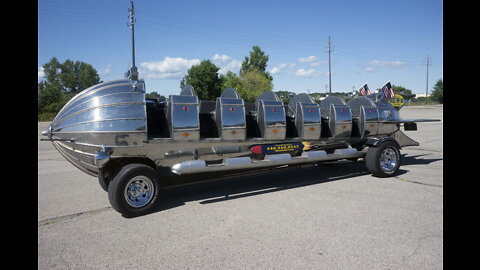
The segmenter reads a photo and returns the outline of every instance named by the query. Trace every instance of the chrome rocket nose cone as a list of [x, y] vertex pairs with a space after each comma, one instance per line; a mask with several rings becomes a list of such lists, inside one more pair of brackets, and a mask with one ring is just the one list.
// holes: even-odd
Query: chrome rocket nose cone
[[45, 136], [47, 136], [50, 140], [52, 136], [52, 128], [50, 124], [49, 126], [46, 130], [42, 131], [42, 135]]

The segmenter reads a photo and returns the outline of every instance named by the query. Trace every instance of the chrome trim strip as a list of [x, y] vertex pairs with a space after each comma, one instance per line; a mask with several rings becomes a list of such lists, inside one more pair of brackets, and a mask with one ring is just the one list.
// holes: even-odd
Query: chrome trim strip
[[64, 148], [74, 152], [77, 153], [88, 156], [92, 156], [93, 158], [94, 154], [92, 153], [85, 152], [78, 150], [77, 150], [69, 146], [64, 144], [65, 143], [58, 142], [59, 145]]
[[120, 131], [70, 131], [64, 132], [58, 131], [60, 132], [55, 132], [55, 134], [74, 134], [91, 133], [96, 133], [100, 134], [111, 133], [145, 133], [147, 132], [143, 130], [135, 131], [130, 130], [124, 131], [118, 130]]
[[145, 105], [145, 103], [133, 102], [121, 102], [123, 103], [118, 103], [102, 105], [100, 106], [92, 107], [73, 113], [62, 118], [57, 121], [55, 121], [55, 127], [56, 127], [63, 122], [72, 117], [81, 113], [93, 110], [99, 108], [103, 108], [119, 106], [126, 105]]
[[139, 147], [143, 147], [146, 145], [130, 145], [126, 146], [120, 145], [104, 145], [94, 144], [86, 143], [76, 142], [72, 142], [78, 145], [93, 147], [101, 147], [103, 146], [107, 148], [128, 148]]
[[[133, 118], [116, 118], [97, 120], [92, 120], [88, 121], [78, 122], [71, 124], [63, 126], [60, 129], [77, 125], [85, 124], [89, 123], [98, 122], [115, 121], [124, 120], [143, 120], [147, 118], [145, 117], [137, 117]], [[59, 128], [56, 129], [56, 130], [52, 130], [52, 132], [56, 133], [60, 133], [55, 131]]]
[[[145, 94], [142, 92], [138, 92], [124, 91], [126, 92], [121, 92], [111, 93], [104, 95], [99, 96], [95, 96], [78, 104], [75, 105], [77, 106], [72, 107], [62, 115], [58, 114], [60, 118], [58, 119], [63, 119], [63, 116], [67, 115], [69, 112], [91, 101], [95, 99], [93, 98], [102, 98], [114, 95], [127, 94]], [[110, 103], [113, 104], [115, 103]], [[144, 100], [143, 102], [145, 102]]]
[[[91, 171], [81, 166], [75, 161], [76, 159], [67, 153], [59, 146], [54, 143], [54, 146], [65, 159], [75, 167], [88, 174], [95, 177], [99, 174], [95, 171]], [[96, 167], [95, 169], [97, 169]]]
[[[66, 151], [67, 148], [64, 149], [63, 146], [58, 145], [57, 149], [68, 159], [70, 159], [70, 163], [71, 163], [77, 167], [81, 168], [80, 164], [81, 165], [85, 165], [94, 169], [95, 171], [97, 168], [97, 167], [91, 164], [85, 162], [79, 159]], [[72, 150], [77, 153], [79, 151]], [[67, 158], [67, 154], [68, 156], [70, 158]], [[92, 156], [93, 158], [93, 153]], [[85, 169], [87, 168], [82, 168]]]
[[[57, 116], [63, 113], [65, 109], [69, 107], [69, 105], [76, 101], [83, 96], [84, 97], [86, 97], [101, 90], [102, 90], [113, 87], [128, 85], [130, 85], [130, 83], [129, 82], [116, 84], [108, 84], [116, 81], [109, 81], [104, 83], [107, 84], [101, 87], [102, 83], [90, 87], [82, 91], [69, 100], [59, 112]], [[92, 91], [95, 87], [99, 87], [99, 88]], [[124, 80], [117, 80], [120, 81], [126, 81]], [[55, 117], [54, 121], [54, 123], [56, 119]]]

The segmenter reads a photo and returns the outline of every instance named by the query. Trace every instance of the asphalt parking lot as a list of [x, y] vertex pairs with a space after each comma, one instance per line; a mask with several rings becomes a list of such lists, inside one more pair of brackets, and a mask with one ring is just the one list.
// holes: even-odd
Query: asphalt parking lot
[[82, 172], [66, 161], [54, 148], [50, 142], [40, 141], [41, 133], [50, 123], [38, 123], [38, 269], [443, 269], [443, 105], [434, 106], [404, 107], [399, 114], [404, 118], [440, 118], [442, 122], [418, 123], [418, 131], [409, 131], [404, 133], [419, 142], [420, 146], [402, 148], [402, 165], [398, 176], [391, 178], [376, 178], [367, 173], [364, 162], [345, 162], [280, 170], [165, 190], [157, 211], [149, 215], [127, 219], [111, 208], [106, 193], [100, 188], [97, 179]]

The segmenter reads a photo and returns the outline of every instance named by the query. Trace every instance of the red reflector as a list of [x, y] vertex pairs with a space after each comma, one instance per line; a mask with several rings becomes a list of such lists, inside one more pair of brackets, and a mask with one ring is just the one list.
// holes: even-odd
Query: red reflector
[[275, 108], [271, 111], [276, 112], [277, 112], [276, 108]]
[[186, 106], [184, 106], [183, 109], [183, 110], [187, 111], [185, 110], [188, 110], [188, 107]]
[[252, 153], [256, 154], [260, 154], [262, 153], [262, 149], [261, 145], [257, 145], [250, 148], [250, 149]]
[[230, 107], [230, 111], [232, 111], [232, 112], [236, 110], [232, 107], [231, 109]]
[[314, 110], [313, 109], [309, 109], [309, 112], [314, 112]]

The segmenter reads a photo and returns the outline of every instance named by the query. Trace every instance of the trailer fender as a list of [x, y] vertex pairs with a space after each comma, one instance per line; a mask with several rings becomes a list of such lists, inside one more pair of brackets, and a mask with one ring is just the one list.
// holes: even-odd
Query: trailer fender
[[382, 137], [378, 138], [372, 138], [368, 139], [366, 143], [364, 144], [370, 147], [377, 147], [382, 144], [382, 143], [387, 141], [391, 141], [395, 143], [400, 150], [401, 148], [401, 146], [397, 140], [393, 137]]
[[103, 166], [99, 168], [99, 172], [97, 176], [100, 186], [106, 191], [108, 191], [109, 182], [113, 179], [118, 172], [126, 165], [134, 163], [143, 164], [156, 169], [155, 162], [148, 158], [144, 157], [125, 157], [123, 158], [108, 158], [108, 160], [103, 163]]

